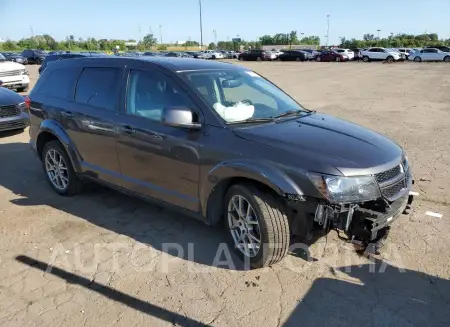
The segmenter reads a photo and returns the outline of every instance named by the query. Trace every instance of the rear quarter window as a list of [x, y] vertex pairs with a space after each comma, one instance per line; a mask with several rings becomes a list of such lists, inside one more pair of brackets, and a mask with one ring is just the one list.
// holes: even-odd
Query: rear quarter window
[[73, 99], [74, 88], [77, 79], [79, 75], [80, 69], [78, 68], [66, 68], [60, 69], [45, 70], [43, 74], [34, 88], [31, 95], [34, 94], [38, 94], [56, 98], [65, 99]]

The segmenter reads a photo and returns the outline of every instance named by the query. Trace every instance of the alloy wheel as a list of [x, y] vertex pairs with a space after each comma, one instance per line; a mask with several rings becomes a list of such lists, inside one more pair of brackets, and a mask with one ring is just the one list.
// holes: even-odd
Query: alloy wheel
[[66, 190], [69, 184], [69, 175], [67, 165], [63, 157], [59, 152], [54, 149], [50, 149], [45, 156], [45, 168], [49, 179], [53, 186], [59, 190], [62, 191]]
[[228, 226], [232, 237], [236, 247], [241, 252], [247, 257], [254, 257], [258, 254], [261, 247], [261, 235], [259, 223], [256, 213], [249, 201], [240, 195], [233, 195], [228, 204]]

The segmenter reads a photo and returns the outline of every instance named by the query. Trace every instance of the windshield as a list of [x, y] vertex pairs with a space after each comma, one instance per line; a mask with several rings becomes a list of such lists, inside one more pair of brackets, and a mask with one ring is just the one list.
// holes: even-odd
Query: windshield
[[4, 60], [7, 59], [3, 56], [4, 55], [0, 53], [0, 60]]
[[221, 117], [228, 123], [255, 118], [255, 119], [266, 118], [277, 116], [288, 111], [297, 110], [308, 111], [277, 87], [259, 75], [251, 71], [204, 71], [188, 72], [184, 73], [190, 84], [194, 86], [200, 94]]

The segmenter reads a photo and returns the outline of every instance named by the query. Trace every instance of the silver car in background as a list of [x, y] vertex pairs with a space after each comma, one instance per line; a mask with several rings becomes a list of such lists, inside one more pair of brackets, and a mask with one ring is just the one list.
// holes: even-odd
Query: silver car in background
[[408, 58], [408, 60], [417, 62], [426, 61], [439, 61], [450, 62], [450, 53], [441, 51], [441, 50], [433, 48], [426, 48], [419, 51], [411, 53]]

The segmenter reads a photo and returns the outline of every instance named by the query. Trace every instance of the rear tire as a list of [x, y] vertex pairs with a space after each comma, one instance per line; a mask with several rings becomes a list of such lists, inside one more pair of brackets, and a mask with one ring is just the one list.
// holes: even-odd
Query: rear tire
[[[260, 268], [272, 265], [282, 260], [287, 254], [290, 243], [290, 232], [288, 220], [281, 203], [274, 196], [269, 193], [259, 191], [253, 184], [238, 184], [230, 187], [225, 197], [224, 210], [225, 224], [227, 228], [230, 242], [235, 250], [245, 262], [249, 262], [252, 268]], [[259, 244], [253, 236], [259, 239]], [[247, 204], [251, 205], [251, 211], [249, 207]], [[238, 215], [241, 211], [242, 216]], [[245, 222], [251, 222], [249, 225]]]
[[421, 62], [422, 61], [421, 57], [417, 56], [414, 58], [415, 63], [416, 62]]
[[316, 60], [318, 62], [322, 61], [321, 60], [321, 57], [317, 57]]
[[244, 58], [242, 57], [238, 57], [239, 62], [240, 61], [244, 61]]
[[[70, 196], [81, 192], [82, 188], [82, 183], [77, 176], [74, 170], [70, 159], [60, 142], [55, 140], [56, 141], [51, 141], [45, 144], [42, 153], [42, 160], [44, 172], [51, 187], [57, 193], [64, 196]], [[56, 163], [55, 160], [59, 162], [58, 169], [64, 177], [60, 177], [52, 179], [50, 176], [54, 175], [55, 170], [50, 170], [48, 163]], [[62, 182], [63, 178], [66, 183], [65, 186]], [[54, 160], [50, 158], [55, 157], [59, 158]], [[58, 181], [62, 183], [55, 182]]]
[[340, 57], [336, 57], [336, 62], [340, 62], [341, 60], [341, 58]]
[[445, 56], [447, 57], [444, 57], [443, 61], [446, 62], [450, 62], [450, 56]]
[[363, 56], [362, 60], [364, 61], [362, 62], [370, 62], [370, 58], [367, 56]]

